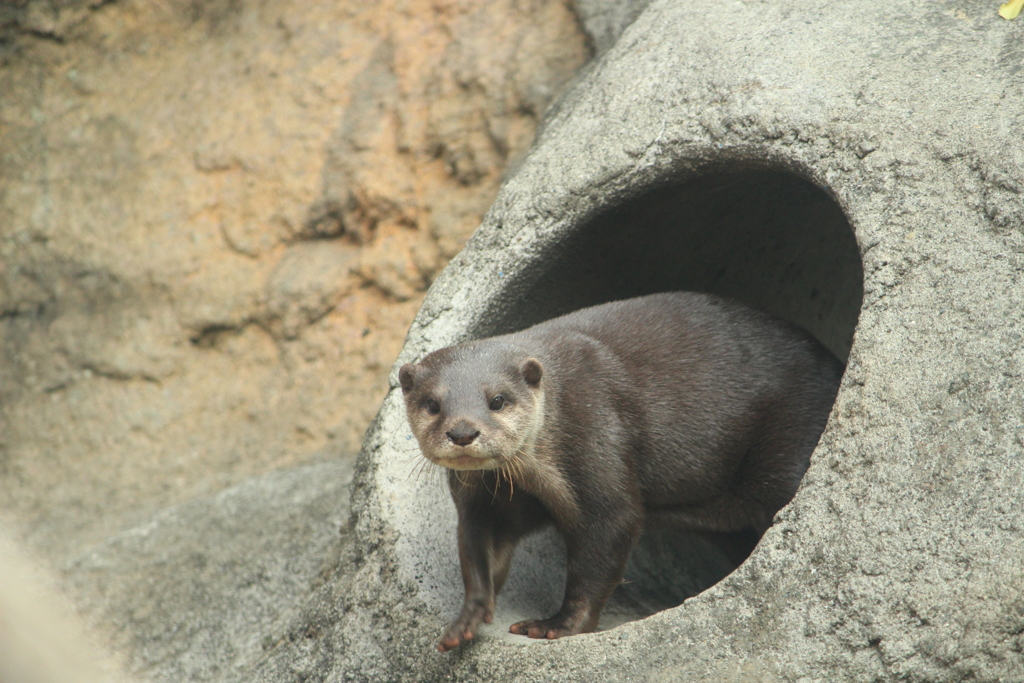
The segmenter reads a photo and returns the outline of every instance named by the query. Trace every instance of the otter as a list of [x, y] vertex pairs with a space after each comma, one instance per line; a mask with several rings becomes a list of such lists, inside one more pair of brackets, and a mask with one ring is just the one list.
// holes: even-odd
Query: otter
[[593, 631], [612, 592], [621, 583], [629, 554], [646, 526], [665, 525], [706, 532], [766, 531], [776, 512], [792, 499], [831, 411], [845, 366], [812, 336], [796, 326], [730, 300], [709, 294], [673, 291], [588, 307], [514, 333], [442, 348], [400, 369], [399, 376], [411, 428], [426, 459], [448, 469], [448, 484], [458, 514], [458, 551], [465, 592], [464, 607], [443, 633], [437, 648], [444, 653], [475, 637], [481, 622], [490, 623], [519, 539], [552, 523], [564, 538], [567, 551], [567, 573], [563, 605], [554, 616], [511, 624], [511, 633], [550, 639]]

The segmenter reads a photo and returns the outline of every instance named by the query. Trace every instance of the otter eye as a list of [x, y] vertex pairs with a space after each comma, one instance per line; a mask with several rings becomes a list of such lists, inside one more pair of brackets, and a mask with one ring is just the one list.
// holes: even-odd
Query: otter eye
[[426, 400], [426, 407], [429, 414], [433, 415], [437, 415], [440, 411], [440, 404], [434, 399], [431, 398]]
[[502, 409], [505, 404], [505, 399], [503, 395], [498, 395], [492, 398], [489, 404], [489, 409], [492, 411], [498, 411]]

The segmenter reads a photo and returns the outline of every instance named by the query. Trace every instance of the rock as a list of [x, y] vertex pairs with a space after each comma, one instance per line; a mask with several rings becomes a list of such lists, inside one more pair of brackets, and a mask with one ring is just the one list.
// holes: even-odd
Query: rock
[[[243, 672], [292, 635], [286, 627], [301, 612], [307, 596], [328, 580], [338, 581], [337, 568], [350, 566], [347, 491], [352, 467], [341, 460], [256, 477], [218, 494], [161, 511], [145, 524], [114, 536], [68, 563], [65, 569], [66, 580], [96, 631], [103, 632], [120, 652], [128, 653], [128, 668], [153, 680], [228, 680]], [[310, 638], [308, 631], [295, 637]]]
[[575, 4], [580, 19], [594, 43], [598, 52], [602, 53], [612, 46], [625, 29], [633, 22], [646, 7], [650, 0], [627, 0], [617, 3], [611, 3], [604, 0], [578, 0]]
[[270, 276], [268, 284], [267, 308], [272, 320], [272, 326], [285, 339], [296, 339], [301, 331], [330, 312], [346, 291], [351, 289], [348, 278], [351, 267], [350, 263], [357, 255], [358, 249], [335, 240], [318, 240], [290, 246]]
[[77, 0], [0, 1], [0, 432], [0, 508], [18, 522], [20, 538], [56, 567], [113, 534], [143, 523], [159, 511], [271, 470], [312, 462], [325, 447], [354, 454], [387, 388], [387, 374], [428, 285], [471, 234], [492, 201], [506, 166], [526, 152], [543, 109], [592, 53], [587, 38], [567, 2], [504, 0], [296, 3], [219, 0], [198, 3]]
[[[866, 0], [851, 14], [804, 0], [758, 3], [652, 0], [629, 27], [613, 5], [589, 4], [583, 20], [604, 52], [558, 97], [533, 148], [505, 182], [478, 232], [431, 286], [392, 373], [392, 387], [364, 442], [353, 482], [351, 545], [334, 535], [343, 472], [300, 470], [268, 476], [212, 499], [158, 514], [154, 522], [83, 555], [68, 571], [88, 611], [111, 623], [139, 672], [164, 681], [194, 675], [224, 681], [490, 681], [495, 680], [648, 681], [1019, 680], [1024, 669], [1024, 540], [1021, 339], [1024, 227], [1020, 189], [1024, 95], [1015, 58], [1022, 24], [999, 20], [994, 7], [903, 6]], [[560, 598], [561, 549], [554, 534], [539, 535], [521, 548], [494, 623], [475, 642], [443, 655], [433, 645], [461, 600], [451, 504], [436, 471], [421, 472], [397, 385], [397, 367], [445, 344], [512, 329], [590, 303], [668, 288], [704, 289], [728, 294], [802, 324], [849, 363], [836, 405], [800, 490], [746, 561], [730, 574], [729, 554], [702, 539], [651, 536], [633, 561], [630, 579], [600, 632], [552, 641], [532, 641], [503, 632], [516, 616], [550, 611]], [[451, 144], [436, 159], [456, 181], [492, 164], [473, 144]], [[143, 427], [174, 418], [139, 410], [102, 411], [103, 403], [69, 389], [57, 401], [82, 400], [95, 423], [110, 413]], [[263, 338], [251, 324], [198, 351], [256, 354]], [[210, 402], [205, 412], [270, 419], [242, 402]], [[325, 353], [297, 342], [283, 352], [319, 368]], [[45, 225], [8, 244], [26, 255], [46, 240]], [[4, 311], [32, 311], [46, 296], [19, 284], [25, 304], [3, 304]], [[239, 576], [210, 569], [242, 558], [256, 563]], [[345, 218], [315, 233], [354, 240]], [[3, 467], [31, 473], [29, 449]], [[145, 583], [164, 564], [176, 572], [167, 583]], [[22, 314], [5, 316], [15, 332], [36, 324]], [[323, 206], [344, 206], [340, 181]], [[188, 593], [194, 581], [205, 591], [197, 604]], [[22, 416], [38, 403], [26, 402], [8, 415]], [[84, 431], [99, 451], [104, 433]], [[229, 13], [211, 31], [241, 20]], [[202, 547], [206, 568], [188, 558]], [[397, 220], [385, 235], [412, 229]], [[199, 439], [217, 437], [207, 425]]]
[[[332, 661], [294, 646], [264, 663], [262, 680], [285, 680], [285, 661], [321, 680], [859, 680], [1018, 680], [1024, 668], [1021, 644], [1024, 509], [1018, 504], [1024, 461], [1017, 425], [1024, 421], [1021, 338], [1024, 227], [1018, 178], [1022, 177], [1024, 92], [1010, 45], [1020, 44], [1022, 26], [998, 19], [995, 5], [952, 9], [932, 4], [914, 9], [872, 0], [851, 14], [801, 0], [766, 5], [655, 0], [558, 100], [537, 143], [500, 192], [481, 228], [431, 287], [392, 374], [393, 386], [364, 445], [354, 488], [356, 543], [363, 561], [350, 596], [315, 650], [345, 652]], [[437, 476], [407, 476], [415, 449], [404, 418], [396, 368], [448, 343], [516, 328], [585, 304], [673, 287], [723, 292], [801, 323], [849, 363], [836, 405], [800, 490], [746, 562], [718, 583], [676, 607], [590, 635], [538, 643], [502, 633], [517, 616], [550, 610], [560, 597], [559, 547], [552, 535], [534, 538], [518, 555], [493, 625], [473, 643], [445, 656], [432, 651], [434, 641], [461, 601], [452, 507]], [[637, 579], [655, 579], [663, 545], [657, 543]], [[388, 664], [361, 670], [370, 653]]]

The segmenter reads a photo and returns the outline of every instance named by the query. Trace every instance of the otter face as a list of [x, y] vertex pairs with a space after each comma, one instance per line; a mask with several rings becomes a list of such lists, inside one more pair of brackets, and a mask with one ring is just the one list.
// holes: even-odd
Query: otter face
[[489, 348], [492, 344], [485, 341], [458, 347], [449, 347], [430, 354], [419, 363], [402, 366], [399, 375], [410, 425], [425, 457], [434, 463], [454, 470], [499, 469], [522, 458], [534, 442], [543, 422], [542, 365], [534, 358], [511, 359], [502, 347]]

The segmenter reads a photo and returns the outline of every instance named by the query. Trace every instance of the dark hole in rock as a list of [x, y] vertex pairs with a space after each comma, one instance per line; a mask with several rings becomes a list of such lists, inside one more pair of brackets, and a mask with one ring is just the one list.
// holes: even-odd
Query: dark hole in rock
[[[790, 172], [771, 170], [745, 170], [733, 172], [717, 172], [663, 186], [602, 212], [545, 253], [540, 253], [524, 276], [509, 285], [509, 293], [474, 332], [477, 338], [522, 329], [534, 323], [589, 305], [661, 291], [678, 290], [704, 291], [728, 296], [791, 321], [811, 332], [845, 362], [849, 352], [863, 297], [863, 270], [853, 230], [837, 203], [823, 190]], [[722, 579], [747, 557], [759, 540], [752, 533], [714, 536], [660, 531], [647, 533], [631, 558], [625, 581], [606, 609], [600, 628], [606, 628], [674, 606]]]

